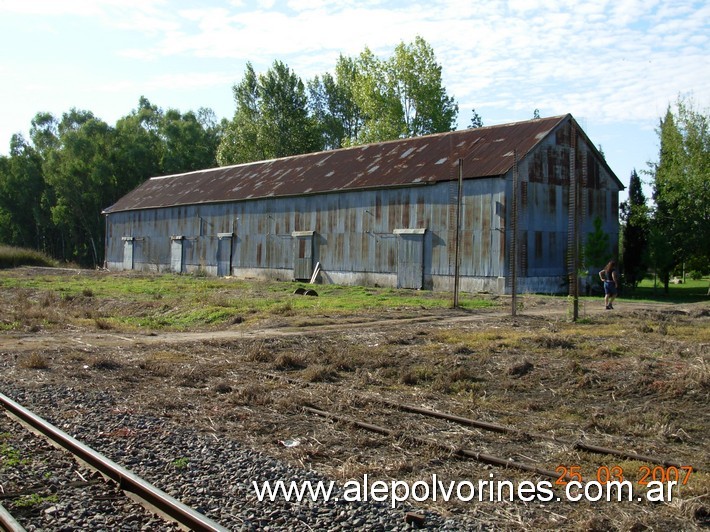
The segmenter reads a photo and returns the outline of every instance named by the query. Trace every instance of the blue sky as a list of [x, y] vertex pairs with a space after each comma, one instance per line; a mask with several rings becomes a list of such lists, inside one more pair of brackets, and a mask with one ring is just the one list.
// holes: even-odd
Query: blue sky
[[648, 161], [658, 159], [658, 140], [654, 130], [667, 107], [680, 95], [692, 97], [697, 107], [705, 111], [710, 105], [710, 2], [685, 0], [568, 0], [564, 2], [539, 0], [478, 1], [472, 0], [383, 1], [375, 0], [265, 0], [261, 1], [75, 0], [0, 0], [0, 153], [7, 154], [12, 133], [27, 135], [34, 114], [46, 110], [58, 117], [73, 107], [89, 110], [110, 124], [136, 107], [141, 94], [160, 107], [185, 111], [211, 107], [219, 118], [233, 116], [234, 105], [231, 87], [242, 79], [247, 60], [262, 73], [277, 59], [286, 63], [304, 80], [334, 69], [338, 55], [356, 56], [367, 46], [381, 58], [388, 57], [399, 42], [412, 42], [418, 34], [429, 42], [443, 68], [444, 86], [459, 104], [459, 128], [467, 127], [474, 107], [487, 125], [531, 119], [535, 108], [544, 116], [572, 113], [595, 144], [602, 146], [611, 167], [626, 185], [632, 168], [644, 169]]

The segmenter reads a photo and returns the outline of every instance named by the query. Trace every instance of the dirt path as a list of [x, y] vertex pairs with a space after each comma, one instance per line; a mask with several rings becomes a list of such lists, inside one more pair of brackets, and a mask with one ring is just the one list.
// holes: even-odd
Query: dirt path
[[[6, 334], [2, 339], [1, 348], [4, 353], [20, 353], [48, 349], [65, 349], [73, 347], [112, 348], [128, 348], [132, 347], [181, 344], [210, 341], [222, 341], [272, 338], [348, 331], [352, 330], [393, 328], [416, 324], [430, 325], [435, 324], [444, 327], [484, 321], [494, 321], [511, 318], [509, 309], [503, 309], [468, 312], [450, 310], [438, 311], [426, 311], [423, 315], [415, 317], [367, 318], [350, 318], [342, 322], [325, 324], [316, 322], [304, 325], [295, 325], [287, 323], [272, 325], [237, 326], [233, 328], [202, 331], [177, 332], [169, 331], [123, 332], [117, 333], [86, 330], [74, 328], [63, 331], [42, 331], [35, 333]], [[527, 316], [547, 317], [555, 321], [566, 319], [571, 314], [566, 301], [551, 299], [536, 300], [532, 306], [518, 313], [518, 317], [523, 319]], [[689, 306], [643, 302], [623, 302], [618, 308], [619, 319], [623, 320], [624, 312], [632, 311], [648, 311], [685, 314], [690, 312]], [[607, 312], [601, 304], [581, 304], [580, 317], [598, 315]]]

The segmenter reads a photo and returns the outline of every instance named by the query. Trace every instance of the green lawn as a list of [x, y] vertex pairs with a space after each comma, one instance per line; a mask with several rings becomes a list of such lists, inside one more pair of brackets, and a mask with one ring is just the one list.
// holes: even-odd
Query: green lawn
[[[331, 318], [364, 311], [383, 312], [390, 310], [413, 311], [451, 307], [451, 293], [354, 286], [322, 285], [310, 285], [302, 283], [244, 280], [187, 275], [161, 274], [116, 274], [88, 271], [54, 273], [50, 271], [27, 275], [20, 270], [0, 270], [0, 288], [26, 291], [19, 302], [26, 307], [20, 314], [25, 316], [35, 314], [34, 307], [62, 308], [69, 313], [102, 320], [104, 326], [119, 326], [178, 329], [233, 323], [237, 320], [250, 321], [276, 316], [287, 316], [309, 319], [326, 317]], [[460, 297], [460, 306], [465, 309], [483, 308], [497, 305], [490, 299], [480, 296], [465, 294]], [[298, 287], [317, 290], [318, 298], [293, 294]], [[20, 319], [13, 321], [22, 324], [26, 320]]]
[[710, 301], [710, 296], [708, 296], [708, 289], [710, 286], [710, 278], [705, 278], [698, 280], [693, 280], [686, 276], [686, 282], [682, 284], [670, 284], [668, 294], [665, 293], [663, 284], [658, 280], [655, 287], [653, 279], [645, 279], [637, 286], [636, 290], [632, 292], [629, 287], [625, 287], [620, 299], [643, 300], [661, 302], [686, 303], [705, 301]]

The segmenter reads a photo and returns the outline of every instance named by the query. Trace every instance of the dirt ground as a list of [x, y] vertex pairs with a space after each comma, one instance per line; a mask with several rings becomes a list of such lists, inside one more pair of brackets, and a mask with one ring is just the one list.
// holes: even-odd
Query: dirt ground
[[[4, 382], [27, 388], [48, 384], [109, 391], [121, 400], [124, 410], [159, 415], [213, 434], [217, 438], [234, 438], [255, 449], [344, 482], [350, 479], [429, 480], [433, 474], [446, 481], [539, 480], [539, 475], [451, 456], [440, 444], [486, 453], [562, 473], [578, 466], [584, 480], [596, 480], [600, 471], [620, 472], [638, 488], [650, 464], [607, 455], [594, 454], [522, 434], [503, 434], [398, 411], [390, 403], [414, 405], [550, 436], [660, 457], [694, 469], [670, 502], [532, 502], [420, 503], [445, 515], [468, 515], [488, 526], [508, 529], [627, 530], [694, 530], [710, 527], [710, 303], [682, 305], [618, 302], [614, 311], [606, 312], [601, 301], [583, 301], [580, 321], [571, 323], [567, 298], [524, 296], [518, 317], [511, 317], [504, 297], [497, 308], [473, 311], [404, 309], [310, 317], [308, 321], [287, 313], [251, 322], [180, 332], [108, 327], [99, 320], [79, 322], [71, 317], [108, 307], [106, 301], [86, 297], [63, 303], [65, 319], [47, 326], [39, 319], [0, 331], [0, 364]], [[5, 316], [34, 310], [40, 317], [47, 291], [3, 288], [0, 312]], [[396, 431], [387, 437], [303, 411], [304, 404]], [[126, 302], [116, 301], [112, 311], [122, 312]], [[409, 436], [430, 439], [433, 445], [423, 445]], [[116, 437], [131, 437], [116, 428]]]

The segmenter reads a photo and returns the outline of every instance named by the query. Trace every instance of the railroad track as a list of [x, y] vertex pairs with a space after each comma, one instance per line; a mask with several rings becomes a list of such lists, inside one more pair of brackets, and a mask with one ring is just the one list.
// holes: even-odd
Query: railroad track
[[[10, 416], [28, 427], [34, 432], [45, 438], [53, 445], [71, 454], [76, 460], [97, 472], [106, 480], [112, 482], [128, 495], [148, 509], [173, 522], [183, 529], [204, 532], [226, 531], [226, 529], [206, 516], [185, 505], [143, 479], [72, 437], [0, 392], [0, 404]], [[0, 528], [14, 532], [23, 530], [16, 519], [5, 509], [0, 506]]]
[[[363, 403], [379, 404], [381, 413], [388, 409], [394, 417], [402, 413], [431, 419], [440, 420], [453, 425], [474, 428], [485, 433], [492, 433], [504, 438], [511, 437], [533, 443], [542, 443], [571, 451], [581, 451], [592, 454], [612, 457], [616, 460], [636, 462], [647, 464], [648, 470], [647, 480], [660, 480], [659, 475], [668, 480], [669, 470], [676, 476], [671, 480], [680, 479], [692, 472], [698, 472], [697, 468], [674, 459], [635, 452], [630, 450], [598, 445], [592, 442], [559, 437], [548, 434], [530, 431], [481, 419], [474, 419], [414, 405], [405, 404], [369, 394], [360, 394]], [[507, 458], [475, 448], [468, 448], [428, 436], [416, 435], [410, 430], [391, 428], [396, 422], [378, 425], [361, 419], [356, 415], [346, 415], [341, 410], [334, 412], [311, 403], [303, 403], [302, 412], [394, 439], [407, 441], [414, 446], [423, 446], [437, 448], [452, 456], [470, 460], [493, 466], [514, 469], [552, 479], [561, 483], [578, 478], [570, 474], [568, 467], [551, 469], [539, 462], [528, 462]], [[310, 387], [312, 383], [277, 374], [250, 369], [244, 371], [270, 379], [283, 381], [302, 387]]]

